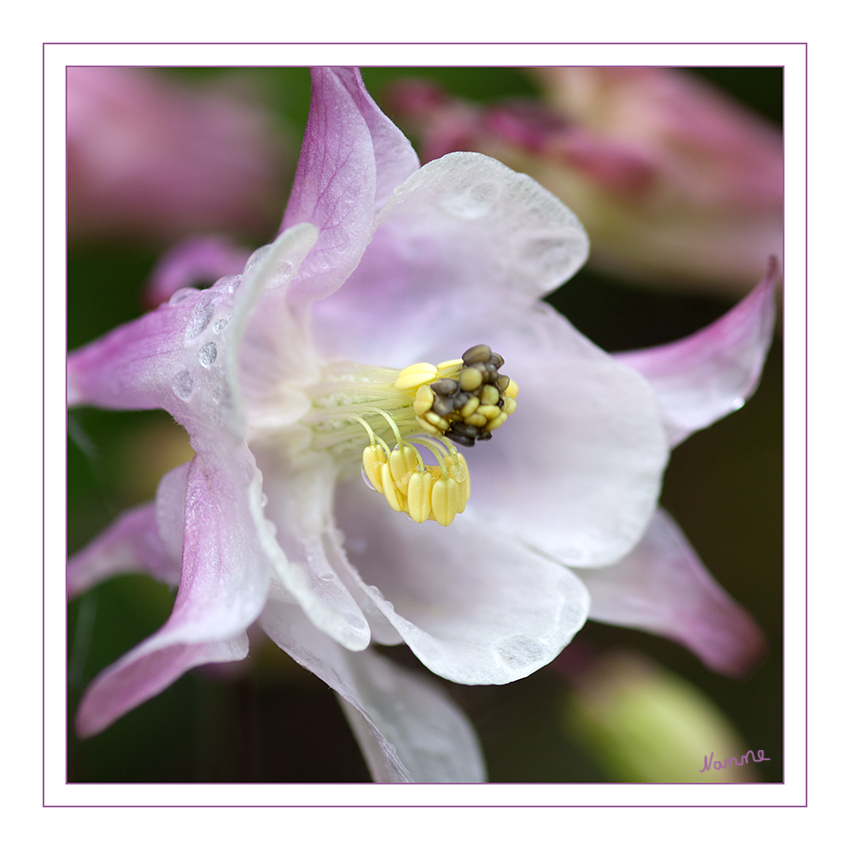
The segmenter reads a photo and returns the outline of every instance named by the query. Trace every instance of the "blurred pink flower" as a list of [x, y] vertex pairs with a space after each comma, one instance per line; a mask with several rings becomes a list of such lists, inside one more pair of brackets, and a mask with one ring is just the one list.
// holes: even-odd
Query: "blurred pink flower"
[[152, 69], [122, 67], [71, 67], [67, 73], [67, 174], [69, 239], [129, 238], [162, 243], [193, 232], [225, 229], [229, 232], [256, 235], [270, 231], [276, 221], [283, 181], [284, 148], [271, 119], [252, 92], [219, 81], [209, 84], [183, 85]]
[[763, 272], [766, 256], [782, 254], [783, 190], [783, 149], [781, 131], [698, 79], [683, 72], [662, 68], [550, 67], [530, 70], [543, 87], [543, 101], [520, 100], [479, 107], [456, 99], [429, 83], [408, 80], [395, 84], [386, 95], [393, 114], [421, 135], [424, 159], [432, 159], [454, 150], [477, 150], [530, 175], [568, 204], [585, 224], [592, 242], [591, 265], [636, 281], [661, 284], [679, 283], [735, 294], [744, 293]]

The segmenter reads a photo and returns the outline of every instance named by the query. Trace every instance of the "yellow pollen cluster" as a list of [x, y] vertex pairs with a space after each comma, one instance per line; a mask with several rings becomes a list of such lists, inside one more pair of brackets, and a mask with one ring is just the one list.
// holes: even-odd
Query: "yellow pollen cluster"
[[413, 408], [418, 423], [426, 433], [436, 436], [444, 436], [465, 447], [471, 447], [478, 440], [490, 439], [493, 432], [502, 425], [516, 408], [517, 385], [507, 376], [498, 372], [505, 360], [485, 345], [477, 345], [467, 350], [460, 360], [448, 361], [434, 366], [428, 363], [416, 363], [401, 371], [394, 385], [398, 390], [415, 393]]
[[430, 519], [448, 527], [458, 513], [462, 513], [470, 496], [470, 483], [468, 467], [464, 458], [454, 450], [440, 457], [440, 465], [425, 465], [418, 451], [409, 444], [395, 447], [388, 455], [385, 448], [374, 442], [364, 449], [362, 459], [364, 472], [374, 489], [383, 495], [393, 510], [405, 513], [419, 524]]

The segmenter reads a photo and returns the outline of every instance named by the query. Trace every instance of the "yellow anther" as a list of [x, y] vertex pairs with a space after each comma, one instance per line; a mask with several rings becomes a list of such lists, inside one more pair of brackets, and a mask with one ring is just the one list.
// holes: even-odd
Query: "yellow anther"
[[503, 408], [502, 409], [505, 414], [509, 415], [516, 410], [517, 404], [514, 398], [507, 396], [504, 400]]
[[440, 429], [429, 422], [422, 416], [416, 416], [416, 420], [425, 433], [435, 436], [440, 435], [443, 433]]
[[458, 513], [462, 513], [471, 495], [471, 479], [468, 467], [467, 462], [463, 455], [457, 454], [457, 460], [460, 467], [457, 471], [455, 477], [459, 484], [458, 509]]
[[483, 382], [483, 374], [479, 369], [471, 368], [464, 368], [461, 372], [458, 380], [460, 385], [461, 389], [468, 392], [473, 391], [479, 387]]
[[503, 411], [494, 419], [489, 421], [483, 428], [487, 431], [491, 431], [495, 430], [501, 426], [507, 420], [508, 414]]
[[430, 471], [426, 470], [425, 472], [414, 472], [410, 477], [407, 496], [407, 513], [416, 523], [422, 523], [431, 518], [431, 492], [433, 484], [433, 477]]
[[397, 512], [403, 511], [403, 496], [399, 491], [392, 477], [391, 471], [388, 464], [384, 464], [381, 468], [382, 492], [391, 508]]
[[504, 393], [507, 397], [512, 399], [516, 399], [518, 392], [518, 385], [511, 379], [507, 388]]
[[400, 371], [394, 384], [395, 389], [404, 391], [416, 388], [423, 384], [427, 384], [437, 379], [438, 368], [429, 363], [422, 362], [408, 366]]
[[431, 411], [427, 411], [422, 418], [439, 430], [440, 433], [445, 433], [448, 429], [450, 424], [448, 420]]
[[502, 411], [497, 405], [482, 405], [477, 408], [476, 413], [484, 417], [488, 420], [495, 419]]
[[421, 461], [415, 450], [409, 444], [402, 447], [393, 449], [389, 457], [389, 465], [392, 478], [396, 486], [402, 494], [407, 495], [408, 482], [413, 472], [417, 470]]
[[453, 359], [455, 360], [443, 361], [437, 365], [437, 370], [441, 372], [446, 371], [453, 371], [464, 364], [462, 359]]
[[383, 494], [382, 473], [382, 469], [387, 461], [386, 455], [382, 447], [376, 444], [368, 445], [363, 451], [362, 456], [362, 465], [368, 479], [371, 484], [377, 492]]
[[480, 392], [481, 405], [496, 405], [500, 398], [500, 393], [497, 387], [490, 385], [485, 385]]
[[476, 397], [472, 396], [461, 409], [460, 413], [463, 418], [466, 418], [474, 413], [480, 404], [480, 400]]
[[425, 413], [430, 410], [436, 395], [427, 384], [420, 386], [417, 391], [414, 402], [414, 412], [417, 416], [421, 416]]
[[431, 493], [431, 512], [434, 519], [442, 526], [446, 527], [452, 522], [458, 511], [458, 483], [452, 478], [442, 478], [434, 482]]

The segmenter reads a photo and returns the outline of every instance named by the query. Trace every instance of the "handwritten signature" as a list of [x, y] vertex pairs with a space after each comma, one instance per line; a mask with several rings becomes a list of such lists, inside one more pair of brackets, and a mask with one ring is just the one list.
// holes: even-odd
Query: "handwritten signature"
[[716, 770], [723, 769], [732, 766], [741, 766], [748, 763], [750, 755], [754, 763], [769, 760], [764, 754], [764, 750], [759, 749], [756, 756], [751, 749], [749, 750], [737, 760], [733, 757], [725, 759], [725, 763], [719, 760], [713, 761], [715, 753], [713, 751], [710, 756], [704, 756], [704, 766], [699, 772], [711, 771], [712, 767]]

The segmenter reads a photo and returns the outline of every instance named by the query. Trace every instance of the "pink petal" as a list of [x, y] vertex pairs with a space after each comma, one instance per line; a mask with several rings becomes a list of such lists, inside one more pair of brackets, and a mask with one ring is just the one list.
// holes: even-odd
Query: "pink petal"
[[66, 573], [67, 591], [69, 598], [82, 594], [98, 582], [116, 575], [142, 570], [155, 579], [176, 586], [180, 579], [188, 463], [164, 475], [159, 484], [156, 501], [127, 511], [93, 541], [69, 560]]
[[188, 670], [204, 664], [243, 660], [248, 654], [248, 639], [245, 633], [230, 639], [198, 644], [178, 644], [159, 647], [152, 644], [158, 633], [148, 642], [143, 643], [115, 664], [103, 671], [92, 683], [80, 703], [75, 725], [79, 737], [89, 737], [100, 732], [126, 713], [164, 690]]
[[619, 361], [636, 369], [648, 379], [658, 397], [671, 445], [676, 446], [697, 430], [707, 427], [743, 405], [757, 387], [766, 355], [772, 341], [775, 313], [775, 288], [778, 276], [776, 259], [771, 258], [766, 276], [754, 291], [726, 314], [708, 327], [686, 338], [670, 344], [616, 355]]
[[750, 615], [725, 593], [710, 575], [676, 523], [663, 510], [659, 510], [645, 537], [632, 553], [618, 563], [605, 569], [576, 571], [591, 593], [590, 618], [615, 625], [634, 627], [673, 639], [688, 647], [710, 668], [730, 676], [742, 676], [760, 661], [765, 651], [765, 639]]
[[96, 734], [126, 712], [162, 690], [191, 667], [210, 662], [236, 660], [247, 655], [246, 628], [258, 618], [268, 595], [270, 571], [258, 527], [262, 524], [260, 476], [246, 447], [240, 448], [208, 465], [199, 454], [188, 466], [183, 537], [183, 559], [180, 585], [171, 617], [159, 631], [97, 677], [83, 697], [77, 721], [80, 734]]
[[87, 404], [120, 409], [146, 409], [162, 407], [188, 430], [195, 451], [211, 449], [223, 440], [238, 440], [245, 427], [237, 381], [238, 352], [247, 320], [258, 299], [270, 285], [282, 289], [295, 274], [302, 259], [315, 242], [316, 231], [308, 225], [282, 233], [274, 243], [255, 253], [241, 278], [224, 278], [208, 290], [182, 289], [168, 303], [68, 355], [68, 404]]
[[337, 692], [376, 782], [482, 782], [485, 778], [483, 759], [472, 727], [457, 707], [433, 683], [390, 662], [372, 651], [349, 652], [310, 624], [297, 607], [272, 601], [263, 614], [262, 623], [269, 636], [298, 662], [319, 677]]
[[306, 221], [319, 228], [320, 238], [289, 293], [291, 302], [323, 298], [341, 285], [357, 265], [370, 238], [375, 211], [400, 181], [418, 167], [418, 160], [406, 139], [379, 110], [364, 88], [358, 70], [319, 68], [312, 71], [313, 98], [294, 184], [282, 223], [282, 230]]

